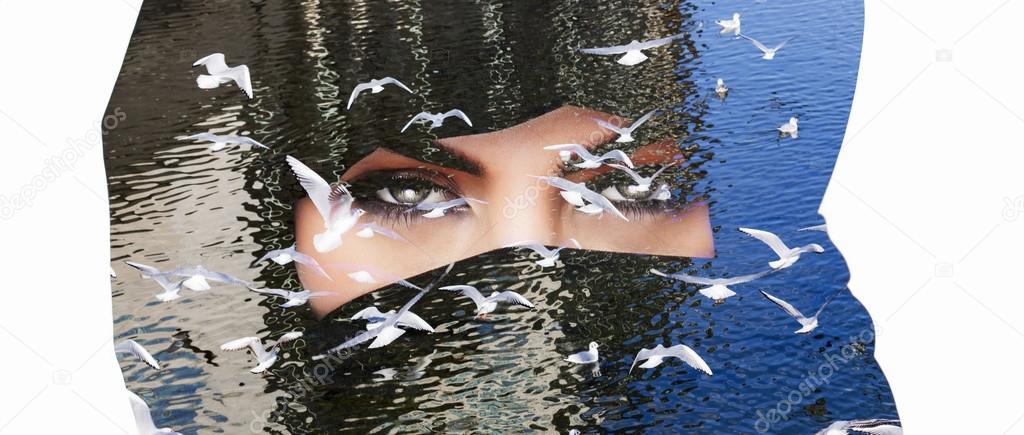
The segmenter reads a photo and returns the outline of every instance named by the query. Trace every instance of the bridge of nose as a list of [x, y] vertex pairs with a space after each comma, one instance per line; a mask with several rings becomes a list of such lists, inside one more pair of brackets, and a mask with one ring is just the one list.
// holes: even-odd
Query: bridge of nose
[[480, 242], [489, 245], [479, 247], [484, 251], [493, 249], [522, 240], [535, 240], [548, 245], [558, 245], [561, 222], [560, 210], [564, 209], [558, 191], [533, 176], [561, 176], [559, 152], [543, 149], [549, 145], [575, 143], [591, 148], [614, 139], [614, 134], [598, 126], [593, 119], [608, 119], [610, 115], [576, 107], [566, 106], [524, 123], [495, 132], [443, 139], [443, 143], [479, 163], [483, 170], [484, 183], [478, 194], [489, 205], [482, 208], [487, 215], [491, 226], [487, 236]]

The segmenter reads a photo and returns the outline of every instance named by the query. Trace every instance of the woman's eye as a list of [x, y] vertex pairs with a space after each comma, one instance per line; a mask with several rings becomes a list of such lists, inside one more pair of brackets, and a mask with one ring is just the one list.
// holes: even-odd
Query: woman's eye
[[393, 204], [410, 206], [421, 203], [432, 203], [445, 201], [447, 199], [445, 191], [435, 188], [414, 188], [402, 186], [400, 187], [384, 187], [379, 189], [375, 192], [378, 199], [385, 202]]

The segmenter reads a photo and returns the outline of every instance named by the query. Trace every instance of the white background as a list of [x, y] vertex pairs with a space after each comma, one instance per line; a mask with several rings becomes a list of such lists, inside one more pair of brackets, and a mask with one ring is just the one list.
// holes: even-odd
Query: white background
[[[1024, 350], [1024, 297], [1019, 284], [1024, 236], [1024, 163], [1024, 102], [1018, 28], [1024, 20], [1024, 4], [1007, 0], [960, 2], [866, 0], [864, 46], [853, 110], [838, 163], [822, 207], [835, 242], [846, 258], [853, 276], [850, 287], [872, 314], [877, 331], [877, 356], [893, 390], [907, 433], [1024, 433], [1024, 412], [1018, 395], [1024, 388], [1020, 367]], [[0, 161], [0, 225], [5, 300], [0, 305], [0, 367], [5, 378], [0, 391], [0, 435], [83, 430], [88, 433], [131, 433], [134, 429], [119, 367], [112, 352], [109, 262], [109, 216], [99, 127], [142, 0], [62, 1], [0, 0], [0, 45], [5, 60], [0, 75], [0, 131], [6, 153]]]

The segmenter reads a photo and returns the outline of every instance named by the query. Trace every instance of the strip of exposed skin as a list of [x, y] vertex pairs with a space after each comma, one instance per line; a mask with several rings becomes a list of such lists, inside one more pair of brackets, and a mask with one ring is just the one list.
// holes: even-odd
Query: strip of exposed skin
[[[551, 144], [578, 143], [590, 149], [615, 140], [615, 134], [596, 125], [595, 118], [618, 124], [627, 123], [602, 112], [567, 106], [521, 124], [494, 132], [443, 139], [437, 143], [458, 160], [457, 169], [423, 162], [384, 148], [377, 149], [352, 166], [340, 179], [358, 183], [360, 178], [379, 171], [419, 168], [434, 172], [459, 189], [460, 196], [483, 200], [485, 204], [471, 202], [467, 211], [436, 219], [418, 219], [414, 222], [393, 224], [393, 229], [407, 240], [397, 240], [381, 237], [366, 239], [345, 233], [342, 248], [328, 253], [318, 253], [312, 246], [312, 236], [323, 231], [322, 221], [307, 197], [298, 202], [295, 213], [297, 249], [314, 257], [331, 275], [333, 282], [313, 270], [299, 265], [300, 276], [305, 288], [331, 292], [335, 295], [310, 300], [315, 314], [322, 316], [349, 301], [401, 278], [412, 277], [459, 260], [497, 249], [519, 240], [536, 240], [551, 247], [573, 237], [586, 249], [617, 252], [694, 257], [709, 257], [715, 254], [706, 205], [697, 204], [627, 222], [608, 216], [598, 217], [577, 212], [558, 195], [558, 191], [529, 175], [563, 176], [574, 181], [586, 181], [615, 169], [604, 167], [564, 174], [559, 153], [542, 149]], [[681, 157], [673, 139], [635, 148], [615, 146], [629, 151], [637, 165], [661, 165]], [[387, 271], [391, 278], [372, 283], [356, 283], [330, 264], [361, 264]], [[376, 216], [367, 213], [360, 222], [375, 222]]]

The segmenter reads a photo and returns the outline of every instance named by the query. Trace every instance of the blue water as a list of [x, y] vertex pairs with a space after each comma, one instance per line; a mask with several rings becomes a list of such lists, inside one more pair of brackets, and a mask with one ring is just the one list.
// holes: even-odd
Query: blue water
[[[115, 335], [145, 343], [165, 367], [158, 372], [130, 360], [122, 360], [127, 386], [149, 402], [158, 424], [187, 433], [451, 432], [682, 431], [698, 433], [808, 433], [839, 419], [897, 417], [891, 391], [873, 356], [872, 324], [864, 308], [845, 291], [822, 313], [822, 326], [809, 335], [795, 335], [798, 324], [756, 291], [763, 288], [809, 314], [850, 279], [844, 260], [824, 233], [795, 231], [822, 222], [817, 212], [842, 140], [856, 80], [863, 23], [863, 4], [855, 1], [673, 3], [540, 1], [504, 2], [264, 1], [258, 2], [145, 2], [108, 110], [123, 109], [128, 118], [105, 137], [111, 208], [112, 256], [167, 267], [199, 263], [273, 288], [298, 286], [293, 268], [249, 264], [268, 250], [293, 244], [292, 205], [302, 195], [282, 159], [288, 153], [337, 175], [374, 147], [406, 140], [396, 132], [410, 106], [437, 110], [453, 101], [474, 118], [474, 133], [503, 129], [569, 103], [630, 117], [659, 106], [669, 114], [652, 128], [676, 137], [700, 170], [694, 190], [710, 204], [718, 256], [709, 260], [568, 251], [558, 267], [541, 270], [504, 249], [459, 262], [451, 284], [490, 278], [506, 282], [538, 304], [535, 310], [505, 310], [484, 323], [472, 320], [465, 300], [429, 295], [415, 309], [439, 330], [434, 335], [409, 334], [384, 349], [357, 352], [329, 369], [310, 362], [315, 350], [352, 336], [358, 325], [339, 321], [371, 303], [398, 307], [411, 293], [392, 287], [357, 300], [321, 321], [305, 307], [286, 310], [241, 288], [221, 287], [165, 304], [155, 300], [156, 287], [117, 263], [113, 294]], [[740, 294], [717, 305], [696, 293], [695, 287], [652, 276], [647, 269], [690, 270], [706, 277], [762, 271], [772, 252], [736, 229], [740, 226], [775, 231], [791, 244], [820, 243], [827, 252], [805, 256], [793, 267], [734, 289]], [[256, 98], [247, 101], [232, 87], [207, 92], [196, 90], [191, 62], [216, 50], [252, 68]], [[251, 375], [252, 357], [217, 349], [226, 340], [248, 335], [276, 336], [296, 328], [307, 333], [267, 375]], [[573, 49], [658, 37], [687, 30], [691, 36], [633, 69]], [[687, 343], [715, 370], [710, 378], [675, 362], [626, 376], [636, 350], [659, 343]], [[381, 95], [379, 113], [343, 110], [352, 85], [385, 70], [418, 90], [418, 96]], [[219, 154], [173, 137], [206, 129], [240, 130], [275, 148], [263, 153], [234, 149]], [[764, 61], [748, 41], [718, 34], [714, 20], [728, 17], [740, 11], [744, 32], [770, 45], [795, 36], [773, 61]], [[561, 363], [563, 356], [585, 348], [589, 341], [603, 343], [600, 374]], [[800, 118], [800, 139], [780, 139], [774, 130], [792, 115]], [[720, 76], [732, 90], [723, 102], [712, 91]], [[373, 374], [380, 369], [395, 369], [394, 380]], [[411, 279], [425, 284], [436, 272]]]

